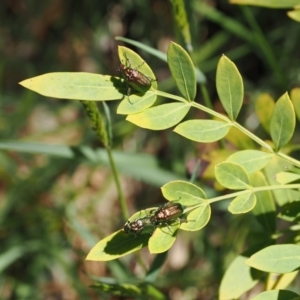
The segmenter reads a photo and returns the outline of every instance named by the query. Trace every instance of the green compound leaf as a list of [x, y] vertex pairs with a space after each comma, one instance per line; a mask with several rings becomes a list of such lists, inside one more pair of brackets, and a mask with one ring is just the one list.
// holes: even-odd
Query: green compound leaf
[[272, 116], [271, 121], [270, 134], [271, 132], [272, 141], [274, 142], [275, 150], [278, 151], [287, 144], [293, 135], [295, 127], [295, 114], [293, 106], [291, 100], [286, 92], [276, 103]]
[[117, 112], [119, 114], [127, 115], [141, 112], [150, 107], [155, 103], [157, 97], [155, 93], [152, 90], [148, 91], [144, 94], [138, 94], [130, 95], [130, 101], [127, 96], [122, 100], [118, 107]]
[[128, 254], [138, 250], [146, 246], [147, 246], [150, 235], [144, 235], [136, 236], [129, 234], [125, 234], [124, 230], [120, 230], [115, 232], [97, 243], [91, 250], [87, 256], [86, 260], [99, 261], [106, 261], [113, 260], [120, 257]]
[[258, 171], [262, 169], [267, 165], [270, 160], [274, 155], [272, 154], [261, 151], [255, 150], [242, 150], [244, 151], [240, 151], [236, 152], [230, 156], [225, 160], [228, 162], [233, 162], [238, 164], [244, 167], [247, 173], [252, 173]]
[[172, 76], [174, 79], [180, 92], [186, 100], [192, 101], [196, 95], [196, 75], [194, 66], [192, 61], [190, 57], [186, 51], [179, 45], [172, 42], [169, 46], [167, 55], [168, 63]]
[[199, 204], [202, 202], [207, 202], [206, 197], [204, 191], [195, 185], [191, 183], [177, 180], [178, 181], [172, 181], [168, 183], [161, 187], [162, 193], [165, 198], [171, 201], [177, 201], [183, 205], [186, 206], [190, 206]]
[[300, 120], [300, 88], [295, 88], [291, 90], [291, 98], [295, 111], [296, 115], [298, 120]]
[[189, 120], [178, 125], [174, 130], [177, 133], [187, 138], [197, 142], [203, 142], [205, 143], [217, 141], [224, 137], [228, 132], [231, 127], [231, 124], [220, 121], [210, 120]]
[[239, 299], [245, 292], [249, 290], [253, 287], [258, 283], [258, 279], [254, 277], [251, 271], [251, 268], [245, 264], [247, 257], [239, 256], [234, 259], [234, 260], [227, 269], [222, 279], [219, 292], [219, 299], [222, 300], [235, 299]]
[[236, 189], [248, 189], [250, 186], [250, 181], [247, 173], [245, 169], [241, 166], [235, 163], [229, 162], [224, 162], [217, 165], [216, 164], [215, 171], [215, 175], [218, 182], [225, 187], [231, 189], [235, 190]]
[[207, 203], [208, 204], [204, 204], [199, 207], [195, 209], [187, 215], [187, 222], [181, 223], [180, 228], [181, 229], [187, 231], [196, 231], [202, 229], [209, 221], [211, 214], [211, 208], [209, 204]]
[[250, 211], [255, 207], [256, 203], [256, 198], [255, 194], [250, 191], [248, 193], [242, 194], [238, 196], [231, 202], [229, 207], [228, 208], [229, 211], [233, 214], [237, 214], [246, 213]]
[[238, 115], [243, 102], [243, 96], [244, 90], [242, 78], [237, 68], [234, 63], [227, 58], [224, 54], [219, 61], [217, 69], [216, 82], [217, 91], [221, 102], [230, 119], [235, 120]]
[[105, 101], [112, 100], [119, 100], [123, 98], [126, 88], [124, 81], [116, 77], [81, 72], [79, 73], [58, 72], [56, 73], [49, 73], [28, 79], [21, 82], [19, 84], [26, 88], [48, 97], [65, 99], [76, 100]]
[[154, 107], [152, 107], [140, 113], [135, 114], [127, 116], [126, 120], [131, 122], [140, 127], [149, 129], [154, 130], [161, 130], [169, 128], [175, 125], [181, 121], [185, 116], [188, 112], [190, 108], [190, 105], [186, 103], [170, 103]]
[[255, 108], [256, 114], [262, 126], [267, 133], [270, 133], [270, 124], [273, 110], [275, 106], [275, 101], [269, 94], [265, 93], [260, 95], [259, 96], [255, 104]]
[[150, 253], [161, 253], [167, 251], [172, 246], [176, 239], [176, 237], [180, 224], [181, 223], [177, 222], [168, 226], [158, 227], [150, 238], [148, 246]]
[[277, 290], [272, 290], [263, 292], [252, 298], [250, 299], [253, 300], [295, 300], [300, 299], [300, 295], [288, 290], [279, 289]]
[[286, 244], [282, 245], [275, 245], [267, 247], [251, 256], [246, 262], [246, 264], [252, 267], [265, 272], [270, 272], [282, 274], [292, 272], [300, 268], [300, 246], [292, 244]]

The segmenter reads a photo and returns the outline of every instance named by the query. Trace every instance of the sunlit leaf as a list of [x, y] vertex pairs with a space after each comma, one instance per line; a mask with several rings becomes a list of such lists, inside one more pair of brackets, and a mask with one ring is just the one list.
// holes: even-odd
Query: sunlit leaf
[[248, 175], [243, 167], [235, 163], [229, 162], [224, 162], [217, 165], [216, 164], [215, 170], [215, 174], [216, 178], [220, 184], [227, 188], [235, 190], [236, 189], [245, 189], [249, 188], [250, 184], [250, 183]]
[[254, 278], [253, 274], [251, 272], [251, 268], [245, 264], [247, 257], [239, 256], [234, 259], [234, 260], [227, 269], [222, 279], [219, 292], [219, 300], [238, 299], [242, 295], [253, 287], [258, 283], [258, 278]]
[[196, 78], [195, 69], [191, 59], [187, 52], [179, 45], [171, 42], [168, 49], [168, 64], [172, 75], [176, 83], [179, 90], [184, 97], [186, 99], [190, 101], [194, 99], [196, 95]]
[[182, 205], [186, 206], [190, 206], [198, 204], [202, 202], [207, 202], [206, 197], [206, 196], [203, 190], [197, 186], [189, 182], [176, 180], [177, 181], [173, 181], [169, 182], [162, 187], [161, 188], [164, 197], [170, 201], [174, 200], [178, 200]]
[[147, 109], [140, 113], [135, 114], [127, 116], [126, 120], [130, 121], [140, 127], [155, 130], [161, 130], [169, 128], [175, 125], [181, 121], [185, 116], [190, 109], [190, 105], [186, 103], [168, 103]]
[[211, 208], [209, 204], [207, 203], [208, 204], [204, 204], [197, 208], [191, 211], [187, 216], [187, 222], [183, 222], [180, 226], [181, 230], [192, 231], [196, 231], [201, 229], [209, 222], [211, 214]]
[[249, 258], [246, 262], [246, 264], [252, 267], [265, 272], [272, 272], [282, 274], [292, 272], [300, 268], [300, 246], [292, 244], [284, 244], [282, 245], [273, 245], [265, 248], [256, 253]]
[[203, 143], [213, 142], [219, 140], [225, 136], [228, 132], [231, 126], [231, 124], [220, 121], [210, 120], [189, 120], [178, 125], [174, 130], [177, 133], [187, 138], [197, 142], [205, 142]]
[[233, 62], [228, 59], [224, 54], [219, 61], [217, 68], [216, 83], [217, 91], [221, 102], [230, 119], [235, 120], [238, 115], [243, 102], [244, 89], [243, 84], [242, 78], [237, 68]]
[[107, 76], [96, 74], [80, 72], [81, 73], [75, 72], [71, 73], [65, 72], [59, 72], [55, 73], [49, 73], [27, 79], [19, 83], [22, 86], [38, 93], [42, 95], [55, 98], [75, 100], [107, 101], [110, 100], [121, 100], [126, 92], [126, 86], [123, 80], [119, 78], [111, 76]]
[[285, 93], [276, 103], [273, 112], [271, 120], [271, 125], [270, 130], [273, 143], [274, 141], [275, 150], [278, 151], [287, 144], [293, 135], [295, 127], [295, 114], [292, 103], [287, 93]]
[[228, 208], [229, 211], [233, 214], [237, 214], [246, 213], [252, 210], [254, 207], [256, 203], [256, 198], [255, 194], [250, 191], [249, 192], [242, 194], [238, 196], [231, 202], [229, 207]]
[[265, 167], [273, 156], [274, 155], [266, 152], [255, 150], [242, 150], [244, 151], [240, 151], [236, 152], [227, 158], [226, 161], [236, 163], [244, 167], [247, 172], [248, 173], [252, 173], [257, 171], [260, 170]]

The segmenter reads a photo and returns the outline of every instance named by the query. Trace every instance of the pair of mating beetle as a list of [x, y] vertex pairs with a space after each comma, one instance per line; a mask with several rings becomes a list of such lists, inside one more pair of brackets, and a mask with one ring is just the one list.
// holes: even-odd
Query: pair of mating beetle
[[187, 222], [187, 220], [179, 217], [183, 214], [183, 208], [181, 204], [177, 202], [169, 202], [155, 210], [150, 211], [150, 215], [145, 217], [135, 219], [132, 223], [129, 219], [124, 226], [124, 231], [126, 234], [130, 233], [137, 236], [143, 234], [152, 234], [157, 227], [166, 225], [170, 230], [169, 226], [176, 221], [183, 222]]

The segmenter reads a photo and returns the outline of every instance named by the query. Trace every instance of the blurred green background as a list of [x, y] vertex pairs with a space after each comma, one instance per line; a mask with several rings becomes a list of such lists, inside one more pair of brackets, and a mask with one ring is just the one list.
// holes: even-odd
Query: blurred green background
[[[177, 93], [174, 82], [165, 63], [135, 47], [117, 42], [114, 37], [120, 36], [135, 40], [165, 52], [171, 40], [185, 46], [173, 16], [171, 2], [161, 0], [141, 1], [126, 0], [122, 1], [20, 0], [2, 0], [0, 6], [0, 88], [0, 129], [1, 141], [17, 141], [38, 143], [32, 152], [39, 152], [39, 144], [75, 146], [85, 145], [94, 149], [101, 147], [79, 102], [45, 98], [21, 87], [18, 82], [28, 78], [51, 72], [88, 72], [120, 76], [116, 70], [119, 64], [117, 45], [124, 45], [138, 52], [152, 68], [158, 80], [159, 90]], [[119, 280], [143, 278], [144, 271], [134, 256], [125, 257], [119, 262], [102, 263], [85, 262], [86, 254], [96, 242], [124, 225], [112, 175], [106, 165], [76, 156], [66, 158], [50, 155], [27, 153], [17, 148], [0, 152], [0, 299], [133, 299], [129, 297], [113, 296], [88, 287], [93, 283], [89, 276], [110, 277]], [[218, 60], [224, 54], [234, 61], [243, 77], [246, 95], [242, 114], [239, 121], [260, 133], [259, 123], [253, 120], [255, 98], [264, 92], [269, 92], [275, 99], [299, 84], [300, 25], [287, 17], [286, 10], [234, 6], [223, 0], [208, 1], [192, 0], [185, 3], [192, 39], [193, 52], [190, 53], [195, 64], [207, 77], [207, 87], [216, 110], [220, 109], [215, 88], [215, 73]], [[222, 274], [235, 253], [240, 252], [253, 221], [250, 215], [233, 217], [226, 213], [226, 204], [215, 206], [211, 220], [207, 227], [199, 232], [180, 234], [176, 243], [170, 251], [159, 279], [154, 284], [169, 299], [215, 299]], [[122, 187], [131, 213], [141, 209], [164, 203], [159, 187], [171, 179], [188, 179], [200, 157], [216, 149], [218, 145], [202, 145], [185, 140], [171, 131], [152, 132], [138, 128], [126, 121], [124, 116], [115, 114], [119, 101], [110, 101], [115, 150], [138, 155], [144, 153], [155, 160], [155, 165], [145, 160], [137, 161], [138, 172], [129, 177], [131, 165], [120, 158]], [[147, 267], [153, 261], [153, 257], [143, 248], [142, 259]], [[210, 182], [198, 181], [211, 195], [215, 193]], [[196, 101], [202, 102], [201, 92]]]

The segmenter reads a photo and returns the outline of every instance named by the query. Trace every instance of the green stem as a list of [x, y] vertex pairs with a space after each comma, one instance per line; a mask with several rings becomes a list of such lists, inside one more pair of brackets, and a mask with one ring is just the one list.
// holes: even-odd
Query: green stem
[[[300, 184], [292, 184], [288, 185], [278, 185], [270, 186], [252, 187], [249, 189], [244, 190], [229, 194], [213, 198], [207, 200], [209, 204], [216, 202], [225, 200], [237, 197], [238, 196], [243, 194], [259, 192], [272, 190], [285, 189], [300, 189]], [[184, 210], [184, 213], [186, 213], [204, 205], [208, 205], [206, 201], [204, 201], [196, 205], [188, 207]]]
[[[125, 199], [123, 195], [118, 174], [115, 163], [113, 157], [111, 147], [111, 139], [108, 130], [110, 126], [106, 126], [106, 122], [110, 121], [108, 117], [108, 112], [106, 111], [106, 120], [105, 119], [99, 110], [97, 104], [93, 101], [85, 101], [81, 101], [92, 123], [92, 126], [96, 133], [99, 139], [106, 149], [114, 179], [118, 193], [119, 199], [120, 204], [124, 220], [127, 220], [129, 215]], [[104, 109], [108, 109], [105, 106]]]
[[113, 158], [112, 151], [110, 148], [106, 148], [109, 159], [110, 164], [114, 179], [118, 193], [119, 197], [119, 200], [122, 212], [123, 218], [126, 221], [129, 217], [129, 215], [126, 203], [121, 187], [119, 179], [118, 174], [115, 163]]
[[210, 203], [218, 202], [219, 201], [237, 197], [239, 195], [251, 192], [257, 192], [273, 190], [284, 189], [300, 189], [300, 184], [292, 184], [288, 185], [279, 185], [269, 186], [253, 187], [250, 189], [248, 189], [234, 193], [229, 194], [218, 197], [213, 198], [207, 201]]
[[282, 158], [291, 163], [292, 164], [293, 164], [300, 168], [300, 161], [297, 160], [281, 152], [278, 152], [277, 155]]

